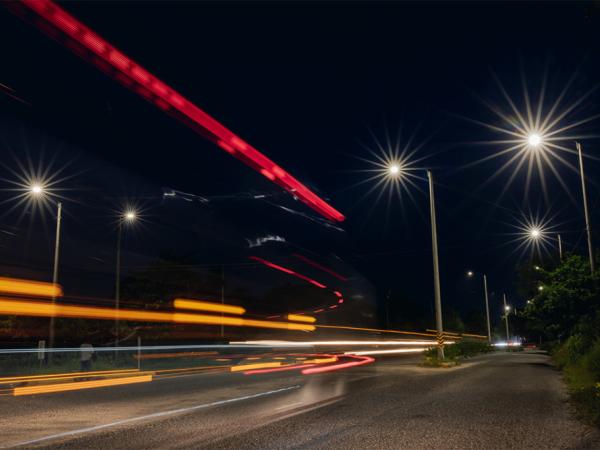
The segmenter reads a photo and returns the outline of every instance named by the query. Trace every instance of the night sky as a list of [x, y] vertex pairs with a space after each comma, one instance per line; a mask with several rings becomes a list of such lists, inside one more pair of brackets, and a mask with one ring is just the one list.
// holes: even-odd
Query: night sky
[[[525, 193], [525, 170], [520, 170], [502, 198], [502, 190], [513, 173], [514, 165], [488, 184], [481, 187], [512, 155], [507, 154], [474, 166], [467, 166], [507, 147], [483, 142], [499, 139], [503, 136], [468, 119], [506, 126], [479, 98], [511, 112], [493, 76], [500, 79], [520, 110], [524, 108], [522, 76], [535, 106], [543, 78], [547, 75], [545, 112], [574, 75], [558, 111], [562, 111], [600, 83], [600, 9], [591, 2], [511, 2], [333, 3], [184, 2], [68, 2], [64, 7], [118, 48], [172, 86], [312, 188], [348, 217], [343, 225], [354, 244], [352, 262], [375, 284], [381, 299], [391, 289], [402, 297], [433, 301], [427, 186], [424, 170], [414, 172], [423, 178], [410, 188], [414, 202], [408, 196], [377, 199], [378, 190], [361, 200], [374, 183], [357, 184], [371, 175], [360, 170], [373, 168], [359, 158], [374, 159], [369, 152], [399, 137], [401, 143], [417, 149], [415, 168], [435, 170], [443, 302], [465, 312], [481, 301], [477, 288], [463, 276], [467, 269], [488, 273], [493, 292], [506, 291], [514, 297], [514, 267], [531, 254], [515, 252], [514, 227], [524, 212], [551, 216], [554, 229], [562, 233], [566, 249], [584, 253], [585, 243], [578, 175], [562, 164], [555, 166], [568, 189], [547, 169], [547, 197], [536, 175]], [[85, 151], [160, 185], [202, 195], [227, 195], [246, 189], [269, 191], [276, 189], [258, 174], [112, 80], [7, 11], [0, 10], [0, 27], [4, 40], [0, 82], [12, 88], [32, 106], [15, 105], [2, 98], [7, 111], [23, 115]], [[597, 120], [568, 131], [570, 135], [586, 136], [584, 144], [593, 227], [598, 230], [600, 190], [594, 179], [599, 173]], [[560, 122], [565, 125], [597, 115], [600, 91], [591, 94]], [[564, 158], [576, 166], [576, 155], [565, 153]], [[526, 301], [512, 297], [517, 305]]]

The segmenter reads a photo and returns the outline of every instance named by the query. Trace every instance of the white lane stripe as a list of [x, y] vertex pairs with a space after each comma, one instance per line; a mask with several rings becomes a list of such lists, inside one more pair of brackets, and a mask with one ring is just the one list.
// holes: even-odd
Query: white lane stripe
[[81, 434], [92, 432], [116, 426], [145, 420], [155, 418], [190, 412], [196, 410], [207, 408], [250, 399], [276, 394], [282, 392], [300, 388], [300, 384], [288, 387], [231, 399], [224, 400], [173, 410], [164, 411], [150, 414], [117, 421], [106, 424], [55, 434], [27, 441], [20, 442], [9, 446], [0, 446], [0, 448], [8, 448], [29, 445], [49, 440]]

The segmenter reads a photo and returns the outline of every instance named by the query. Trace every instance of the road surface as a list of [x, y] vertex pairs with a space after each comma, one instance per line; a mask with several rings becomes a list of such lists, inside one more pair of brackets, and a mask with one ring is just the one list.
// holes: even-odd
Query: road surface
[[332, 373], [308, 376], [274, 374], [250, 376], [236, 374], [188, 376], [145, 384], [18, 398], [0, 397], [2, 445], [7, 447], [22, 443], [21, 448], [94, 449], [156, 448], [267, 449], [295, 448], [310, 449], [347, 449], [384, 448], [407, 449], [558, 449], [600, 448], [600, 441], [596, 432], [579, 423], [571, 413], [559, 373], [550, 365], [548, 357], [539, 353], [524, 352], [512, 354], [498, 353], [475, 358], [455, 369], [428, 369], [417, 367], [415, 357], [380, 359], [374, 364]]

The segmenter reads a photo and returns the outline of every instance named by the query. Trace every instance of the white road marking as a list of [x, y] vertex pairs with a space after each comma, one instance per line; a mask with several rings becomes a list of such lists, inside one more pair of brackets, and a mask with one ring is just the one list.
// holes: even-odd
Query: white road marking
[[56, 434], [21, 442], [7, 446], [0, 446], [0, 448], [8, 448], [29, 445], [45, 441], [87, 433], [121, 425], [156, 418], [184, 413], [207, 408], [236, 402], [256, 398], [275, 394], [300, 388], [300, 384], [275, 390], [268, 391], [250, 395], [198, 405], [190, 407], [178, 409], [159, 412], [141, 416], [125, 419], [105, 424]]

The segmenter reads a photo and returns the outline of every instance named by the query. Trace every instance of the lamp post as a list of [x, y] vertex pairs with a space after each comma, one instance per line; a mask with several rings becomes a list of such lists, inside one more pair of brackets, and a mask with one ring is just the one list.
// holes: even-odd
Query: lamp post
[[[58, 270], [60, 250], [61, 221], [62, 219], [62, 203], [58, 201], [57, 208], [56, 223], [55, 246], [54, 252], [53, 273], [52, 282], [55, 286], [58, 282]], [[53, 314], [50, 319], [49, 330], [49, 344], [48, 346], [50, 349], [54, 347], [55, 335], [55, 319]], [[56, 301], [56, 297], [52, 295], [52, 304], [54, 308]], [[52, 352], [49, 352], [48, 357], [50, 361], [51, 359]]]
[[120, 284], [121, 262], [121, 246], [123, 227], [123, 223], [133, 223], [136, 219], [137, 216], [135, 211], [129, 210], [122, 214], [119, 218], [118, 224], [116, 256], [116, 269], [115, 292], [115, 308], [116, 312], [115, 317], [115, 345], [114, 357], [116, 362], [117, 354], [117, 349], [119, 342], [119, 332], [120, 320], [119, 316], [120, 302]]
[[503, 300], [505, 313], [505, 317], [506, 335], [507, 347], [508, 347], [510, 339], [508, 317], [510, 309], [510, 306], [507, 305], [506, 300], [506, 294], [503, 294]]
[[[427, 169], [427, 173], [429, 188], [429, 200], [432, 242], [433, 274], [434, 287], [435, 309], [436, 330], [437, 338], [437, 350], [438, 358], [443, 359], [444, 357], [442, 309], [441, 304], [441, 293], [439, 271], [437, 232], [435, 208], [435, 201], [433, 175], [431, 171]], [[385, 176], [395, 180], [402, 180], [405, 170], [403, 163], [396, 161], [389, 161], [385, 167]]]
[[435, 309], [436, 327], [438, 344], [437, 348], [438, 358], [443, 360], [444, 356], [443, 335], [443, 327], [441, 303], [441, 293], [439, 273], [438, 247], [437, 236], [436, 216], [435, 211], [435, 201], [433, 176], [431, 170], [427, 170], [429, 186], [430, 210], [432, 241], [433, 270], [434, 280]]
[[593, 274], [595, 269], [592, 240], [591, 229], [588, 207], [586, 188], [583, 163], [582, 148], [580, 142], [575, 142], [578, 154], [580, 174], [582, 190], [582, 198], [584, 210], [584, 214], [587, 238], [589, 260], [591, 272]]
[[[56, 220], [55, 243], [54, 250], [52, 283], [56, 285], [58, 282], [58, 272], [60, 252], [61, 223], [62, 217], [62, 203], [57, 201]], [[47, 191], [43, 184], [35, 182], [28, 187], [28, 195], [34, 200], [39, 201], [48, 200], [46, 196]], [[53, 315], [50, 318], [48, 333], [48, 348], [50, 349], [54, 347], [55, 335], [55, 319]], [[52, 358], [52, 352], [48, 352], [48, 362], [51, 362]], [[54, 306], [56, 302], [56, 297], [52, 296], [52, 305]]]
[[558, 249], [559, 253], [559, 261], [562, 261], [563, 257], [562, 241], [561, 236], [559, 233], [557, 236]]
[[[484, 289], [484, 293], [486, 313], [487, 332], [488, 336], [488, 340], [491, 344], [491, 328], [490, 323], [489, 304], [487, 278], [486, 274], [482, 274]], [[467, 274], [468, 277], [474, 277], [474, 271], [468, 271]]]

